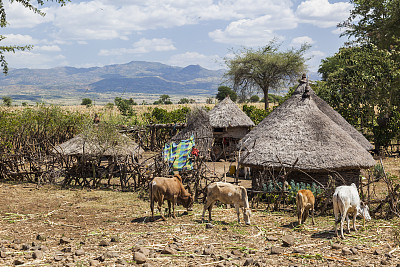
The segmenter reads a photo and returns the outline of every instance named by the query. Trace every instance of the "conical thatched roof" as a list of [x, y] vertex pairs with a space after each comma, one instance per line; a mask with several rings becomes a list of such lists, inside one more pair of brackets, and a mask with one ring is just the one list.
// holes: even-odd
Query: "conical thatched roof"
[[329, 170], [347, 170], [363, 168], [374, 166], [375, 162], [369, 153], [345, 131], [319, 109], [314, 99], [314, 94], [309, 93], [307, 98], [302, 94], [294, 94], [287, 100], [272, 112], [255, 128], [242, 139], [243, 144], [240, 162], [245, 165], [250, 166], [281, 167], [283, 163], [285, 167], [290, 166], [299, 160], [295, 166], [297, 169], [318, 171]]
[[[316, 104], [321, 111], [337, 124], [344, 130], [355, 140], [363, 147], [367, 150], [372, 150], [373, 148], [372, 144], [356, 129], [350, 124], [336, 111], [327, 103], [322, 99], [316, 95], [314, 91], [310, 88], [310, 92], [313, 96], [313, 98]], [[299, 82], [300, 84], [295, 91], [294, 94], [303, 94], [306, 86], [306, 82], [304, 80]]]
[[209, 152], [212, 146], [213, 142], [213, 128], [210, 123], [209, 115], [206, 110], [202, 108], [198, 108], [193, 110], [188, 114], [187, 119], [187, 127], [178, 132], [175, 136], [171, 138], [171, 141], [178, 142], [181, 140], [188, 140], [193, 134], [195, 141], [195, 147], [199, 150], [201, 155], [208, 157], [209, 156]]
[[228, 95], [224, 100], [220, 102], [209, 112], [210, 120], [212, 127], [217, 128], [240, 127], [250, 127], [255, 125], [251, 119], [231, 100]]
[[80, 134], [69, 140], [57, 146], [53, 150], [53, 152], [71, 156], [75, 155], [79, 155], [104, 156], [125, 156], [132, 155], [136, 157], [144, 152], [142, 148], [127, 136], [118, 133], [112, 140], [101, 140], [97, 136], [93, 136], [89, 137], [84, 135], [85, 134]]

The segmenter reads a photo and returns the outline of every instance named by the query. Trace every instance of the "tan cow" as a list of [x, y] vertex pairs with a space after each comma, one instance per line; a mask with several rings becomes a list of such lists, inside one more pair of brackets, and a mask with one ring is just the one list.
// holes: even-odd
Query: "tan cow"
[[236, 209], [237, 213], [238, 223], [240, 223], [240, 213], [239, 208], [242, 208], [245, 223], [249, 226], [250, 222], [251, 211], [249, 205], [246, 188], [236, 185], [224, 182], [216, 182], [207, 186], [207, 191], [206, 202], [203, 209], [202, 220], [204, 220], [205, 212], [207, 208], [209, 212], [209, 221], [211, 221], [211, 213], [213, 205], [216, 201], [221, 201], [222, 203], [234, 205]]
[[306, 219], [310, 210], [312, 211], [312, 223], [314, 226], [314, 212], [315, 198], [313, 194], [310, 190], [305, 189], [303, 190], [299, 190], [296, 197], [297, 210], [298, 222], [299, 225], [305, 222]]
[[171, 216], [171, 203], [172, 201], [173, 218], [176, 218], [175, 213], [175, 204], [182, 204], [189, 212], [193, 204], [193, 198], [191, 194], [187, 192], [182, 183], [182, 178], [177, 173], [173, 178], [161, 177], [156, 177], [151, 181], [149, 185], [150, 191], [150, 206], [152, 214], [152, 220], [154, 217], [154, 202], [158, 202], [158, 207], [161, 216], [163, 220], [167, 220], [162, 213], [162, 207], [164, 200], [168, 200], [169, 214]]

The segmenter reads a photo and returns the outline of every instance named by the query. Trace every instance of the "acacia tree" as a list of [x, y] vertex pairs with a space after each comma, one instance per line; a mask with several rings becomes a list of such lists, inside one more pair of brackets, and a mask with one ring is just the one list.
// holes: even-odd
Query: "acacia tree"
[[[5, 46], [1, 45], [1, 41], [7, 38], [0, 34], [0, 64], [4, 74], [8, 74], [8, 66], [4, 53], [9, 52], [15, 53], [17, 51], [31, 50], [34, 47], [31, 45], [21, 46], [13, 45]], [[24, 7], [41, 16], [45, 16], [45, 13], [43, 12], [37, 7], [32, 4], [30, 0], [9, 0], [10, 3], [17, 2], [24, 6]], [[6, 16], [6, 11], [3, 5], [3, 0], [0, 3], [0, 27], [3, 28], [7, 27], [8, 24]], [[71, 0], [37, 0], [37, 6], [43, 6], [45, 2], [49, 2], [49, 1], [58, 3], [63, 6]]]
[[259, 90], [263, 92], [265, 101], [265, 108], [267, 111], [269, 105], [268, 96], [269, 90], [279, 90], [288, 86], [297, 80], [306, 69], [306, 59], [303, 55], [310, 46], [305, 44], [298, 49], [293, 48], [283, 52], [279, 50], [279, 45], [273, 40], [267, 45], [258, 49], [244, 48], [235, 54], [233, 58], [225, 59], [228, 70], [225, 76], [232, 81], [234, 90], [242, 96], [253, 92]]

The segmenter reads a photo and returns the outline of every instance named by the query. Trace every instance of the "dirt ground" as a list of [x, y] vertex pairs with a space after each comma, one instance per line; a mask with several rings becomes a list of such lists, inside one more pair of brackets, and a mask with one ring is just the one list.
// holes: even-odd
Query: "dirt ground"
[[[213, 220], [211, 225], [201, 221], [202, 204], [195, 204], [193, 210], [187, 214], [181, 207], [177, 207], [178, 217], [162, 221], [158, 215], [153, 223], [150, 219], [149, 201], [142, 196], [148, 192], [122, 192], [116, 190], [62, 189], [56, 186], [45, 185], [37, 188], [35, 184], [20, 184], [0, 183], [0, 266], [110, 266], [139, 265], [134, 258], [140, 262], [139, 256], [143, 256], [144, 266], [325, 266], [379, 266], [383, 265], [394, 266], [400, 263], [400, 219], [386, 220], [372, 219], [362, 228], [362, 220], [357, 220], [358, 233], [353, 231], [342, 240], [334, 236], [334, 216], [316, 216], [314, 226], [309, 219], [304, 226], [296, 227], [295, 208], [289, 206], [285, 212], [270, 212], [262, 206], [252, 210], [251, 225], [246, 227], [241, 220], [239, 224], [234, 209], [223, 207], [215, 207], [212, 214]], [[400, 165], [398, 159], [386, 163], [388, 170], [396, 171]], [[217, 163], [216, 170], [221, 170], [226, 163]]]

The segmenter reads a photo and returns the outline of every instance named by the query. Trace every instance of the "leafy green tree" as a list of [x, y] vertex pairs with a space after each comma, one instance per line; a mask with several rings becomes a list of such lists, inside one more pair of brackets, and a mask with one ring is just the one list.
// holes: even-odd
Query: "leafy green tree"
[[306, 69], [304, 53], [307, 51], [310, 46], [306, 44], [303, 45], [297, 50], [293, 48], [283, 52], [279, 51], [279, 45], [273, 40], [267, 45], [256, 50], [244, 48], [240, 51], [235, 53], [235, 57], [225, 59], [228, 70], [224, 75], [233, 82], [233, 89], [241, 95], [245, 95], [256, 90], [263, 92], [265, 101], [265, 109], [268, 109], [269, 102], [267, 97], [269, 90], [279, 90], [296, 81]]
[[12, 102], [12, 98], [8, 96], [4, 96], [3, 98], [2, 96], [3, 103], [4, 105], [9, 107], [10, 105], [11, 107]]
[[82, 105], [88, 106], [92, 105], [92, 100], [89, 98], [83, 98], [81, 104]]
[[316, 93], [325, 100], [347, 120], [353, 125], [362, 129], [366, 133], [373, 133], [376, 150], [381, 146], [387, 146], [394, 137], [400, 137], [400, 122], [395, 119], [399, 116], [400, 108], [400, 62], [392, 59], [399, 56], [399, 52], [379, 49], [374, 45], [370, 44], [357, 47], [342, 48], [335, 55], [322, 61], [319, 71], [322, 75], [323, 81], [319, 82], [315, 87]]
[[[0, 45], [0, 64], [3, 70], [3, 73], [6, 74], [8, 73], [8, 65], [4, 54], [8, 52], [12, 52], [30, 50], [34, 47], [32, 45], [20, 46], [14, 45], [4, 46]], [[45, 16], [45, 13], [40, 10], [39, 8], [32, 4], [30, 0], [10, 0], [10, 3], [17, 2], [21, 4], [26, 8], [33, 12], [42, 16]], [[6, 18], [6, 11], [3, 5], [3, 0], [0, 5], [0, 27], [3, 28], [7, 27], [9, 24]], [[49, 2], [49, 1], [58, 3], [63, 6], [71, 0], [37, 0], [37, 6], [43, 6], [46, 1]], [[0, 34], [0, 42], [7, 38]]]
[[252, 96], [251, 96], [249, 100], [251, 101], [249, 102], [255, 103], [260, 102], [260, 99], [258, 95], [254, 95]]
[[188, 98], [183, 98], [179, 100], [178, 104], [188, 104], [190, 102]]
[[259, 109], [254, 106], [249, 106], [245, 104], [244, 106], [243, 104], [243, 110], [244, 112], [256, 125], [260, 123], [270, 112], [269, 110], [261, 109]]
[[231, 89], [230, 87], [226, 86], [219, 86], [218, 88], [218, 92], [216, 96], [216, 98], [220, 101], [224, 100], [228, 95], [232, 101], [235, 102], [236, 102], [237, 98], [238, 98], [236, 92]]
[[135, 115], [135, 113], [132, 107], [131, 101], [125, 99], [119, 98], [121, 97], [116, 97], [114, 100], [114, 102], [117, 107], [123, 116], [126, 116], [131, 117]]
[[400, 4], [399, 0], [349, 0], [353, 5], [349, 18], [345, 21], [339, 24], [338, 27], [346, 29], [341, 35], [344, 36], [353, 37], [354, 41], [359, 44], [374, 44], [380, 49], [394, 50], [394, 48], [398, 49], [400, 44], [399, 18], [400, 16]]

